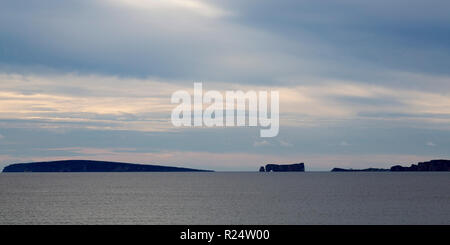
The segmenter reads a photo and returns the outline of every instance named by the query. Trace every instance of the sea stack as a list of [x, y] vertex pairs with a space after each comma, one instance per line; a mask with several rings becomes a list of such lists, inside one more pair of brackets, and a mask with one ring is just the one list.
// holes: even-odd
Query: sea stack
[[293, 164], [267, 164], [264, 169], [263, 165], [259, 171], [262, 172], [304, 172], [305, 170], [304, 163], [297, 163]]

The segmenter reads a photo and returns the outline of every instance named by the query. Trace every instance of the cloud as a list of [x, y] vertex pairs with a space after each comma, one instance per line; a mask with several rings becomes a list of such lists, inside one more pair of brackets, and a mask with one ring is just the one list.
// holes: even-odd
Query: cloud
[[430, 141], [426, 143], [426, 145], [432, 147], [436, 146], [436, 144]]
[[[193, 83], [182, 82], [153, 78], [142, 79], [111, 76], [71, 74], [27, 75], [0, 73], [0, 97], [2, 101], [0, 105], [0, 119], [5, 127], [41, 127], [45, 128], [70, 127], [125, 130], [154, 131], [165, 131], [182, 130], [182, 128], [174, 128], [170, 121], [170, 114], [175, 105], [170, 103], [171, 94], [178, 90], [192, 91]], [[350, 122], [356, 120], [389, 122], [393, 125], [399, 124], [423, 127], [448, 128], [450, 120], [450, 97], [443, 93], [403, 89], [401, 93], [390, 87], [360, 84], [352, 81], [324, 80], [318, 84], [283, 86], [255, 86], [236, 83], [204, 82], [204, 91], [211, 90], [226, 91], [230, 89], [243, 91], [276, 90], [280, 91], [281, 127], [292, 126], [298, 127], [328, 125], [338, 125], [345, 121]]]
[[[290, 39], [309, 46], [313, 57], [323, 57], [322, 61], [327, 61], [328, 68], [325, 72], [334, 76], [359, 77], [358, 71], [369, 74], [371, 69], [385, 68], [389, 70], [418, 71], [426, 73], [434, 73], [449, 74], [444, 64], [434, 64], [438, 60], [444, 60], [447, 64], [450, 57], [447, 52], [443, 55], [440, 51], [449, 49], [448, 41], [449, 17], [443, 10], [450, 7], [448, 2], [439, 0], [424, 2], [419, 0], [390, 2], [386, 1], [369, 2], [353, 1], [345, 1], [321, 3], [314, 1], [292, 1], [274, 2], [268, 1], [258, 1], [258, 9], [245, 1], [227, 1], [224, 5], [228, 8], [239, 8], [241, 15], [240, 22]], [[274, 9], [282, 9], [283, 15], [277, 14]], [[332, 67], [328, 66], [332, 59], [327, 59], [332, 57], [335, 61]], [[345, 63], [346, 69], [342, 71], [341, 61]], [[349, 72], [348, 65], [353, 64], [353, 70]]]
[[137, 10], [162, 11], [167, 11], [172, 9], [182, 11], [188, 11], [205, 17], [216, 18], [222, 17], [231, 14], [226, 11], [217, 7], [202, 1], [190, 0], [168, 0], [162, 1], [142, 0], [138, 1], [128, 0], [109, 0], [109, 2], [133, 8]]
[[[404, 4], [381, 2], [363, 4], [353, 1], [319, 4], [314, 1], [286, 1], [282, 3], [269, 1], [259, 1], [255, 3], [247, 1], [213, 1], [185, 0], [152, 1], [112, 0], [104, 1], [70, 0], [64, 1], [46, 0], [31, 4], [22, 0], [8, 0], [3, 2], [0, 12], [0, 42], [2, 46], [0, 58], [0, 70], [11, 72], [71, 72], [141, 78], [154, 77], [177, 80], [201, 80], [253, 84], [307, 84], [318, 78], [348, 79], [365, 84], [395, 85], [401, 87], [424, 87], [437, 89], [439, 85], [450, 86], [437, 79], [420, 80], [394, 77], [400, 74], [415, 73], [419, 76], [441, 76], [448, 80], [448, 65], [450, 58], [448, 16], [443, 9], [449, 9], [446, 1], [414, 1]], [[285, 14], [275, 14], [274, 7]], [[49, 16], [48, 9], [55, 9]]]
[[278, 140], [279, 144], [284, 147], [291, 147], [294, 145], [286, 141], [282, 140]]
[[260, 147], [269, 146], [271, 145], [268, 141], [264, 140], [260, 141], [255, 141], [253, 144], [254, 147]]

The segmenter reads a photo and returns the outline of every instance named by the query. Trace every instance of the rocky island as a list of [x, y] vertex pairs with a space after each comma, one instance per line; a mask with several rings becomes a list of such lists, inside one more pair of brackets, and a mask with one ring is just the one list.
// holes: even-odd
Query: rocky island
[[38, 162], [10, 164], [3, 169], [3, 172], [213, 172], [210, 170], [204, 170], [185, 168], [155, 165], [137, 164], [116, 162], [85, 160], [64, 160], [62, 161]]
[[296, 163], [294, 164], [285, 164], [281, 165], [277, 164], [268, 164], [264, 167], [265, 166], [261, 166], [259, 170], [261, 172], [304, 172], [305, 170], [304, 163]]

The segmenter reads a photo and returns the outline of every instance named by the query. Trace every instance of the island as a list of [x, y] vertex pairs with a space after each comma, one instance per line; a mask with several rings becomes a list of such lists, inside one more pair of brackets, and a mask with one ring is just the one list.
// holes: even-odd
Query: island
[[155, 165], [139, 164], [116, 162], [101, 161], [85, 160], [63, 160], [61, 161], [37, 162], [12, 164], [7, 166], [3, 169], [3, 172], [214, 172], [211, 170], [204, 170], [187, 168]]
[[261, 172], [304, 172], [305, 170], [305, 168], [304, 163], [296, 163], [294, 164], [268, 164], [264, 167], [265, 166], [261, 166], [259, 170]]

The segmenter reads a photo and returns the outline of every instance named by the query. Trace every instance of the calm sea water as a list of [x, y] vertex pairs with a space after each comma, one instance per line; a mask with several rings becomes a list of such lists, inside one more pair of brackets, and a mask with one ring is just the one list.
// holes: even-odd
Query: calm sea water
[[450, 173], [1, 173], [0, 178], [0, 224], [450, 224]]

